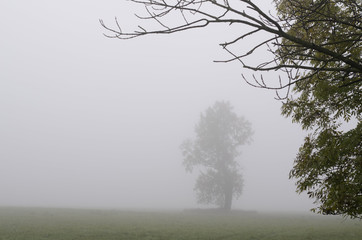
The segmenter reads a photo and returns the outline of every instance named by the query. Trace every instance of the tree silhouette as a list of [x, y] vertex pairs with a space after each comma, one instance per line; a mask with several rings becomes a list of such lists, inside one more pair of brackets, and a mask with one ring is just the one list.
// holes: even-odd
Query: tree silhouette
[[239, 147], [250, 142], [252, 133], [250, 123], [243, 118], [236, 115], [232, 110], [232, 106], [227, 102], [216, 102], [213, 106], [207, 109], [204, 114], [201, 114], [200, 120], [195, 129], [196, 135], [195, 141], [187, 140], [181, 145], [181, 148], [184, 159], [183, 163], [187, 171], [192, 171], [194, 167], [201, 167], [199, 176], [194, 189], [197, 194], [198, 202], [204, 204], [215, 204], [226, 210], [231, 210], [232, 199], [240, 196], [242, 189], [242, 177], [240, 173], [237, 158], [240, 154]]

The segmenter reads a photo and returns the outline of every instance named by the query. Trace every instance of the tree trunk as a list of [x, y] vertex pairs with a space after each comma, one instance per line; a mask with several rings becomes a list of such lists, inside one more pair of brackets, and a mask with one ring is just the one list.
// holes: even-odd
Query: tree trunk
[[232, 186], [230, 183], [228, 187], [227, 185], [225, 191], [225, 195], [224, 210], [226, 211], [230, 211], [231, 209], [232, 201], [232, 197], [233, 193], [232, 190]]

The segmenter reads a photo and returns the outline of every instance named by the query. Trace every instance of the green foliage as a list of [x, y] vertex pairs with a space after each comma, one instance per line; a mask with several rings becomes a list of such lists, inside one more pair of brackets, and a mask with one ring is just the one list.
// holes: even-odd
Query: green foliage
[[250, 142], [252, 133], [250, 123], [234, 113], [231, 106], [228, 102], [216, 102], [213, 107], [208, 108], [205, 113], [200, 115], [200, 120], [195, 129], [196, 135], [195, 141], [187, 140], [181, 145], [181, 148], [184, 159], [183, 163], [187, 171], [192, 171], [194, 167], [201, 166], [200, 175], [195, 185], [195, 189], [199, 203], [210, 204], [215, 204], [230, 210], [232, 198], [240, 196], [242, 188], [242, 180], [236, 159], [240, 155], [239, 146]]
[[[293, 169], [290, 173], [290, 178], [297, 178], [297, 188], [299, 192], [306, 191], [311, 198], [315, 198], [318, 208], [313, 210], [325, 214], [339, 214], [358, 218], [362, 218], [362, 134], [361, 130], [362, 110], [362, 90], [361, 69], [351, 67], [341, 60], [312, 49], [293, 44], [290, 40], [284, 39], [278, 51], [284, 62], [293, 64], [297, 61], [307, 62], [311, 68], [299, 74], [293, 89], [294, 95], [285, 102], [282, 107], [282, 115], [291, 116], [294, 121], [301, 124], [303, 128], [312, 131], [305, 140], [297, 155]], [[322, 47], [356, 62], [361, 62], [362, 47], [361, 42], [362, 37], [361, 16], [361, 2], [350, 0], [341, 1], [333, 0], [305, 0], [301, 1], [291, 0], [276, 1], [280, 17], [291, 24], [287, 27], [289, 34]], [[344, 124], [352, 119], [355, 123], [355, 127], [348, 131], [343, 131]], [[339, 71], [335, 69], [345, 69], [345, 71]]]
[[333, 129], [324, 129], [316, 134], [307, 137], [297, 156], [293, 170], [291, 172], [291, 176], [297, 178], [298, 191], [307, 191], [310, 197], [316, 198], [321, 204], [318, 211], [325, 214], [341, 214], [353, 217], [361, 217], [362, 207], [362, 146], [361, 142], [362, 130], [362, 125], [360, 122], [356, 128], [344, 133]]

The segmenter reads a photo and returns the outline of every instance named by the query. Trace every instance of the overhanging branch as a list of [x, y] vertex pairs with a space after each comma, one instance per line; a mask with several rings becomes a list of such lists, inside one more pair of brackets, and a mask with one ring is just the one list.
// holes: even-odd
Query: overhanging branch
[[[249, 0], [130, 0], [146, 7], [146, 17], [137, 17], [143, 20], [155, 20], [162, 29], [150, 30], [142, 26], [138, 26], [138, 30], [131, 32], [123, 32], [117, 19], [115, 18], [116, 28], [109, 27], [100, 19], [100, 23], [111, 35], [105, 35], [111, 38], [128, 39], [147, 35], [160, 34], [170, 34], [205, 27], [211, 24], [225, 24], [230, 25], [239, 24], [253, 28], [231, 41], [220, 44], [233, 58], [218, 62], [225, 62], [239, 61], [245, 69], [260, 72], [282, 70], [290, 81], [283, 85], [279, 77], [279, 87], [269, 87], [262, 79], [259, 83], [254, 76], [255, 86], [274, 90], [288, 88], [292, 85], [301, 70], [311, 72], [305, 76], [314, 76], [314, 73], [339, 73], [343, 76], [352, 73], [362, 76], [362, 61], [351, 57], [345, 54], [356, 48], [361, 48], [362, 33], [360, 28], [345, 20], [334, 16], [328, 16], [323, 12], [324, 2], [310, 8], [294, 0], [290, 2], [300, 7], [300, 11], [289, 17], [275, 17], [261, 10], [256, 4]], [[319, 44], [288, 31], [296, 21], [305, 21], [299, 14], [304, 11], [308, 14], [303, 17], [308, 18], [305, 22], [305, 29], [300, 31], [311, 31], [312, 27], [324, 21], [327, 25], [332, 21], [347, 27], [355, 27], [355, 33], [346, 35], [343, 39], [324, 42]], [[236, 45], [242, 40], [259, 32], [263, 32], [273, 35], [263, 41], [254, 45], [244, 54], [237, 54], [230, 51], [229, 46]], [[250, 65], [241, 60], [253, 54], [260, 47], [266, 47], [272, 54], [274, 58], [255, 65]], [[178, 13], [182, 15], [183, 23], [172, 26], [162, 21], [163, 18]], [[362, 22], [360, 17], [354, 16], [352, 22]], [[333, 49], [335, 45], [339, 47], [346, 45], [343, 50]], [[309, 78], [298, 78], [303, 81]], [[318, 61], [322, 64], [313, 64]]]

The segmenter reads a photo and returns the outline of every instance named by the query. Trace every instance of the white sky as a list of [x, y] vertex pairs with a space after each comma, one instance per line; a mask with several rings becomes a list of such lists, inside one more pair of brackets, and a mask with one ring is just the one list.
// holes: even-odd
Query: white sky
[[[245, 183], [244, 192], [240, 199], [234, 202], [234, 207], [248, 210], [291, 211], [307, 211], [314, 205], [306, 196], [295, 193], [294, 181], [287, 179], [298, 149], [305, 135], [298, 126], [280, 115], [281, 102], [274, 100], [274, 93], [249, 87], [241, 78], [242, 68], [237, 64], [218, 64], [211, 62], [216, 59], [225, 59], [229, 56], [218, 45], [232, 35], [222, 27], [187, 32], [164, 36], [153, 36], [124, 41], [105, 38], [98, 19], [102, 19], [112, 25], [115, 15], [126, 29], [130, 30], [137, 25], [133, 12], [143, 12], [128, 2], [120, 0], [92, 1], [0, 0], [0, 206], [47, 206], [70, 207], [145, 208], [182, 208], [197, 207], [193, 190], [195, 176], [184, 172], [179, 146], [185, 138], [193, 137], [193, 131], [201, 112], [218, 100], [230, 101], [236, 112], [250, 121], [255, 132], [253, 144], [243, 147], [243, 154], [240, 160]], [[276, 76], [266, 74], [263, 78], [272, 80]], [[246, 49], [254, 42], [245, 42]]]

